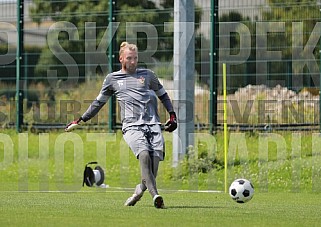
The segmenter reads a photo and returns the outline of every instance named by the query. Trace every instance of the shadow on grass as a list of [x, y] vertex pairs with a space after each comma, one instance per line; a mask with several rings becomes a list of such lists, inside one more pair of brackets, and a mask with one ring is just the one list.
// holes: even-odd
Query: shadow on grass
[[217, 206], [166, 206], [165, 210], [166, 209], [216, 209], [214, 208], [218, 209], [225, 208], [227, 207]]

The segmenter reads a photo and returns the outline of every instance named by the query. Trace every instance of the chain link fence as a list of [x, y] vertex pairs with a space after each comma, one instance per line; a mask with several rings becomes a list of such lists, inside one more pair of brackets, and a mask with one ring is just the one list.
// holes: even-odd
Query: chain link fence
[[[118, 46], [124, 40], [137, 43], [140, 51], [140, 67], [146, 67], [155, 71], [166, 88], [171, 88], [173, 77], [173, 32], [166, 27], [174, 20], [174, 2], [169, 0], [141, 1], [46, 1], [23, 1], [23, 27], [19, 31], [17, 22], [19, 1], [0, 1], [0, 53], [1, 59], [0, 98], [0, 121], [3, 128], [15, 125], [17, 116], [16, 111], [17, 70], [16, 57], [17, 37], [19, 32], [23, 32], [23, 45], [19, 85], [23, 93], [23, 125], [34, 130], [46, 128], [49, 123], [51, 128], [59, 127], [83, 113], [98, 93], [103, 80], [108, 73], [121, 67], [118, 62]], [[222, 72], [222, 64], [227, 63], [228, 107], [228, 124], [236, 127], [296, 124], [312, 126], [319, 126], [319, 74], [319, 51], [321, 29], [320, 20], [320, 1], [285, 1], [281, 3], [273, 0], [222, 1], [195, 0], [195, 95], [194, 118], [197, 130], [206, 129], [212, 125], [219, 126], [223, 123]], [[107, 128], [111, 105], [106, 105], [96, 118], [90, 121], [96, 127]], [[120, 124], [119, 111], [116, 105], [115, 127]], [[162, 122], [166, 120], [166, 111], [159, 105]], [[211, 12], [215, 14], [213, 24]], [[216, 56], [211, 59], [211, 53]]]

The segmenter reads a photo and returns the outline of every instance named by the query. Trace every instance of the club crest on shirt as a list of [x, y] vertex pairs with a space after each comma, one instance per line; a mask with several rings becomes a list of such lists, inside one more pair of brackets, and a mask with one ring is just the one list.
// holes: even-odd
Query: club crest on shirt
[[144, 84], [145, 80], [145, 77], [141, 76], [138, 78], [138, 81], [142, 84]]
[[123, 80], [118, 80], [117, 82], [119, 87], [123, 86]]

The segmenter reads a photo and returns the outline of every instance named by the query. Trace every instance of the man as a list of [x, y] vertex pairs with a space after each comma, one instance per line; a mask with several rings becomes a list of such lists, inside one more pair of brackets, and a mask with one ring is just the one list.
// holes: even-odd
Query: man
[[147, 188], [152, 197], [155, 208], [164, 208], [164, 202], [162, 196], [159, 195], [156, 185], [156, 179], [159, 163], [164, 160], [165, 152], [164, 139], [161, 130], [161, 124], [158, 113], [156, 96], [161, 100], [164, 106], [170, 115], [170, 119], [165, 123], [165, 131], [173, 132], [177, 127], [177, 119], [170, 98], [154, 73], [147, 69], [137, 69], [138, 57], [138, 50], [136, 45], [123, 42], [120, 47], [119, 56], [119, 60], [121, 64], [121, 70], [108, 74], [103, 83], [102, 88], [99, 94], [86, 111], [81, 118], [68, 124], [65, 130], [70, 131], [81, 123], [81, 121], [85, 122], [94, 117], [108, 100], [111, 95], [115, 94], [120, 105], [123, 137], [139, 161], [141, 170], [141, 182], [136, 187], [133, 195], [127, 199], [124, 206], [134, 206], [141, 198]]

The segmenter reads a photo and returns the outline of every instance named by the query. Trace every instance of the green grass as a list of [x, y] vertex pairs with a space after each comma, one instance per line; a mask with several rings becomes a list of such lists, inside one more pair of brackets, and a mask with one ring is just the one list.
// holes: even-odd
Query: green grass
[[83, 192], [72, 193], [6, 192], [1, 192], [1, 207], [0, 226], [7, 226], [245, 226], [319, 226], [319, 194], [292, 193], [288, 194], [282, 193], [257, 193], [250, 202], [243, 204], [238, 204], [233, 201], [225, 193], [162, 192], [167, 208], [163, 210], [154, 209], [150, 197], [147, 193], [135, 207], [124, 207], [123, 203], [130, 193], [108, 189], [104, 192], [99, 192], [95, 190]]
[[[151, 196], [147, 193], [135, 207], [124, 207], [123, 202], [132, 194], [133, 188], [139, 181], [140, 175], [138, 162], [123, 141], [121, 133], [109, 134], [90, 133], [79, 131], [73, 134], [64, 134], [57, 132], [18, 135], [13, 131], [4, 131], [0, 136], [0, 226], [86, 226], [90, 225], [105, 226], [238, 226], [242, 225], [253, 226], [319, 226], [319, 213], [321, 185], [321, 154], [320, 149], [321, 139], [308, 132], [297, 134], [286, 132], [262, 135], [256, 133], [233, 135], [234, 141], [229, 146], [228, 184], [236, 178], [243, 177], [251, 180], [255, 187], [254, 199], [245, 204], [236, 204], [225, 192], [205, 193], [200, 190], [213, 190], [224, 191], [224, 155], [222, 147], [223, 141], [221, 132], [213, 136], [203, 134], [197, 135], [195, 148], [190, 150], [189, 157], [182, 160], [177, 168], [172, 168], [171, 134], [164, 133], [167, 144], [166, 160], [161, 163], [157, 181], [167, 209], [158, 210], [153, 207]], [[104, 167], [106, 174], [106, 183], [111, 187], [105, 190], [81, 186], [84, 164], [90, 161], [97, 161]], [[67, 142], [62, 147], [60, 142], [68, 137], [75, 139], [76, 143]], [[182, 190], [191, 190], [200, 192], [187, 192]], [[101, 143], [95, 143], [96, 138]], [[260, 148], [260, 142], [265, 146]]]

